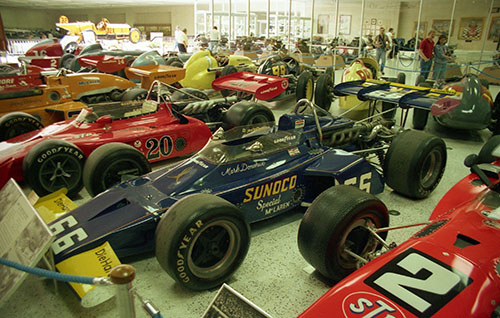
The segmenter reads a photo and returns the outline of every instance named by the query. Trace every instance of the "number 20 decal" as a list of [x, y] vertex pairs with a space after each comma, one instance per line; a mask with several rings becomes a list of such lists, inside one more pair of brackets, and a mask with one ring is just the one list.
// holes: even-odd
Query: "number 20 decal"
[[419, 317], [428, 317], [433, 315], [455, 297], [473, 281], [464, 274], [444, 263], [422, 252], [410, 248], [393, 259], [364, 281], [365, 283]]
[[158, 140], [155, 138], [151, 138], [146, 141], [146, 147], [148, 151], [146, 156], [148, 160], [153, 160], [158, 159], [161, 157], [165, 157], [169, 156], [172, 152], [173, 144], [173, 139], [169, 136], [164, 136]]
[[[83, 228], [79, 227], [62, 236], [55, 240], [52, 244], [52, 248], [55, 255], [56, 255], [71, 247], [77, 243], [82, 241], [88, 237], [88, 235]], [[70, 215], [50, 225], [50, 228], [53, 234], [56, 235], [72, 228], [78, 225], [77, 220], [71, 215]]]

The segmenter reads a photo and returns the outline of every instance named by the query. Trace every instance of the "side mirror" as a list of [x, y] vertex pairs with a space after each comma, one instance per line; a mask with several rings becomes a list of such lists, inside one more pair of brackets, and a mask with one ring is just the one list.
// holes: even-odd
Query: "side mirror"
[[109, 115], [105, 115], [103, 116], [98, 118], [96, 122], [98, 124], [102, 126], [105, 126], [111, 123], [112, 121], [111, 116]]

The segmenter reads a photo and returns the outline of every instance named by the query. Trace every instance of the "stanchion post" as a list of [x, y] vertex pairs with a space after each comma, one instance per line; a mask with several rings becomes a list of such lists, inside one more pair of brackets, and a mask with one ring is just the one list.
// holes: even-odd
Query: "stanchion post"
[[132, 290], [132, 283], [135, 278], [135, 269], [129, 265], [123, 264], [117, 266], [112, 269], [109, 275], [110, 277], [110, 281], [115, 285], [116, 289], [117, 304], [119, 313], [119, 317], [124, 318], [135, 318], [135, 314], [134, 297]]

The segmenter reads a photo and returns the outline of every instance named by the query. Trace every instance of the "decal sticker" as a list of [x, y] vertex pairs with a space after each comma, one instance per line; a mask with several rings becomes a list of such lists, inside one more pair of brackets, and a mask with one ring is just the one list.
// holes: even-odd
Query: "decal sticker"
[[85, 85], [89, 85], [100, 84], [100, 80], [98, 79], [93, 79], [95, 80], [80, 81], [79, 80], [78, 85], [82, 86]]
[[198, 158], [194, 158], [192, 159], [193, 163], [194, 163], [204, 168], [204, 169], [208, 169], [210, 167], [207, 164], [202, 161], [197, 159]]
[[282, 137], [273, 140], [274, 145], [275, 144], [279, 143], [283, 143], [292, 142], [290, 141], [296, 140], [297, 136], [295, 135], [290, 135]]
[[471, 278], [448, 265], [420, 251], [410, 248], [393, 259], [364, 281], [368, 285], [389, 298], [418, 317], [429, 317], [433, 315], [454, 298], [472, 282]]
[[288, 152], [291, 157], [295, 156], [300, 154], [300, 149], [299, 151], [298, 147], [294, 147], [296, 148], [289, 149]]
[[[352, 185], [357, 187], [361, 190], [365, 191], [369, 193], [370, 191], [371, 180], [372, 176], [372, 172], [371, 171], [364, 174], [350, 178], [346, 180], [345, 180], [343, 184], [348, 185]], [[340, 183], [336, 178], [335, 181], [335, 185], [339, 185]]]
[[141, 147], [142, 144], [140, 140], [136, 140], [134, 143], [134, 146], [137, 148]]
[[244, 172], [265, 166], [265, 162], [256, 162], [252, 164], [243, 163], [235, 165], [237, 166], [228, 167], [225, 171], [221, 172], [221, 176], [232, 175], [238, 173]]
[[303, 128], [305, 125], [305, 120], [303, 119], [299, 120], [296, 120], [295, 122], [295, 126], [296, 130], [298, 128]]
[[145, 144], [148, 151], [146, 157], [149, 160], [153, 160], [158, 159], [161, 157], [168, 157], [172, 153], [173, 143], [172, 138], [168, 135], [160, 138], [159, 140], [155, 138], [151, 138], [147, 140]]
[[[84, 229], [79, 227], [63, 236], [56, 239], [52, 244], [52, 248], [55, 255], [60, 253], [87, 238], [88, 234], [84, 230]], [[53, 234], [57, 235], [78, 225], [77, 220], [71, 215], [70, 215], [50, 225], [49, 227]]]
[[345, 297], [342, 303], [342, 308], [344, 317], [349, 318], [359, 317], [365, 318], [369, 317], [372, 318], [407, 318], [404, 314], [394, 303], [382, 296], [368, 292], [354, 292]]
[[279, 194], [284, 192], [290, 190], [294, 189], [296, 185], [297, 177], [295, 174], [294, 176], [288, 177], [280, 180], [276, 180], [266, 184], [264, 184], [254, 187], [247, 188], [245, 191], [245, 198], [242, 202], [245, 203], [256, 200], [263, 199], [270, 196]]
[[173, 176], [169, 176], [167, 177], [172, 178], [176, 180], [176, 183], [178, 183], [180, 179], [181, 178], [185, 175], [189, 173], [193, 168], [192, 166], [187, 168], [186, 168], [179, 173], [178, 175]]
[[277, 76], [286, 75], [286, 68], [284, 64], [280, 64], [282, 65], [277, 65], [272, 67], [272, 71], [273, 75]]
[[285, 80], [281, 82], [281, 86], [283, 89], [287, 89], [289, 85], [288, 80]]
[[276, 212], [286, 209], [290, 207], [291, 201], [281, 202], [281, 193], [279, 196], [272, 199], [266, 201], [264, 200], [259, 200], [257, 204], [257, 210], [261, 212], [265, 211], [264, 212], [265, 215], [269, 215]]

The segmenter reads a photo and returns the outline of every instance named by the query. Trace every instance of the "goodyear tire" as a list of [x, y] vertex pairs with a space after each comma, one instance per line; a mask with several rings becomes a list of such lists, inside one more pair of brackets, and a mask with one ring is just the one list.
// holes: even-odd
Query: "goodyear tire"
[[325, 74], [331, 77], [332, 84], [333, 83], [335, 83], [335, 71], [333, 66], [329, 66], [329, 68], [328, 66], [325, 72]]
[[82, 151], [77, 147], [69, 142], [62, 140], [52, 139], [43, 141], [39, 143], [29, 150], [23, 161], [23, 176], [28, 185], [40, 196], [46, 195], [56, 191], [64, 187], [68, 189], [68, 196], [74, 196], [83, 188], [82, 177], [83, 166], [86, 158]]
[[151, 167], [149, 163], [142, 153], [133, 147], [123, 143], [116, 142], [103, 145], [99, 147], [91, 153], [84, 166], [83, 173], [83, 183], [89, 194], [94, 196], [102, 192], [116, 184], [120, 183], [125, 180], [151, 172]]
[[397, 192], [414, 199], [421, 199], [426, 197], [435, 189], [442, 177], [445, 168], [447, 155], [445, 143], [442, 139], [420, 131], [407, 130], [395, 137], [386, 155], [384, 163], [384, 175], [387, 185]]
[[314, 89], [314, 82], [313, 78], [312, 73], [308, 71], [303, 71], [299, 76], [297, 81], [296, 94], [296, 99], [297, 101], [301, 99], [305, 98], [311, 101], [313, 97]]
[[248, 251], [250, 240], [250, 228], [244, 217], [243, 213], [234, 205], [223, 199], [209, 194], [194, 194], [180, 200], [170, 207], [159, 223], [155, 233], [155, 254], [162, 268], [176, 281], [183, 286], [195, 290], [203, 290], [217, 287], [229, 278], [242, 263]]
[[[366, 229], [367, 224], [376, 228], [389, 226], [389, 217], [385, 205], [374, 196], [351, 186], [339, 185], [327, 189], [316, 198], [306, 212], [300, 224], [298, 234], [298, 246], [300, 252], [307, 262], [311, 264], [316, 270], [324, 276], [335, 281], [339, 281], [357, 269], [357, 261], [345, 252], [344, 247], [348, 248], [359, 256], [363, 256], [380, 248], [379, 242]], [[379, 234], [384, 240], [388, 232], [383, 232]]]
[[183, 68], [184, 66], [184, 65], [180, 60], [176, 61], [178, 60], [171, 62], [170, 66], [174, 67]]
[[241, 101], [232, 105], [229, 109], [225, 114], [224, 119], [225, 128], [231, 128], [237, 126], [241, 126], [271, 122], [274, 122], [274, 116], [271, 110], [265, 106], [258, 104], [254, 102], [246, 101]]
[[0, 141], [4, 141], [31, 131], [36, 130], [43, 128], [41, 121], [34, 116], [26, 113], [20, 112], [12, 112], [0, 117]]
[[60, 59], [58, 64], [58, 68], [61, 68], [70, 69], [71, 65], [71, 64], [75, 58], [75, 56], [71, 53], [65, 53]]
[[324, 74], [319, 76], [316, 82], [315, 97], [315, 104], [327, 111], [330, 109], [332, 101], [332, 97], [334, 84], [333, 84], [331, 75]]
[[148, 93], [148, 90], [141, 88], [133, 87], [135, 88], [133, 88], [126, 90], [122, 97], [122, 101], [142, 100], [146, 98]]
[[[228, 65], [224, 66], [221, 72], [220, 77], [221, 77], [235, 73], [239, 72], [238, 71], [237, 68], [233, 65]], [[221, 94], [225, 97], [230, 95], [233, 91], [229, 90], [221, 90]]]

